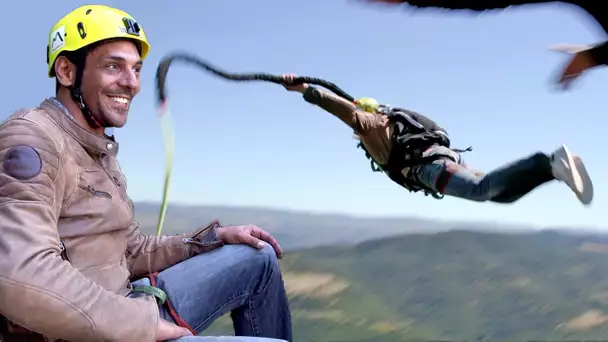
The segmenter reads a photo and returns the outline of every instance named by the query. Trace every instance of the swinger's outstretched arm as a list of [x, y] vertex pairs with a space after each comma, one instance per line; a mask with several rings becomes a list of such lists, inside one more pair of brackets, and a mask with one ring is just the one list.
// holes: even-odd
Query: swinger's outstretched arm
[[331, 92], [308, 86], [303, 93], [303, 98], [308, 102], [321, 108], [337, 117], [352, 128], [357, 133], [364, 135], [370, 130], [386, 124], [387, 120], [385, 116], [366, 112], [357, 108], [354, 104]]

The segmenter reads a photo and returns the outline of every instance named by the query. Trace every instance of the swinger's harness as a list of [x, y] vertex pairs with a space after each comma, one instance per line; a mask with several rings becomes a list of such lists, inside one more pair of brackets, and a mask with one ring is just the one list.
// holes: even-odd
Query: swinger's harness
[[[411, 175], [414, 167], [427, 164], [444, 157], [457, 162], [452, 155], [439, 153], [427, 156], [422, 154], [434, 145], [444, 146], [449, 149], [451, 143], [447, 132], [442, 129], [433, 130], [414, 119], [416, 113], [400, 108], [382, 107], [381, 112], [388, 116], [390, 122], [394, 124], [394, 129], [391, 137], [392, 147], [387, 163], [382, 165], [376, 161], [361, 142], [356, 146], [364, 150], [374, 172], [384, 172], [395, 182], [412, 192], [424, 191], [425, 195], [430, 195], [437, 199], [442, 199], [443, 195], [423, 184]], [[450, 149], [455, 152], [472, 151], [471, 146], [464, 150]], [[409, 169], [406, 177], [402, 172], [405, 168]]]

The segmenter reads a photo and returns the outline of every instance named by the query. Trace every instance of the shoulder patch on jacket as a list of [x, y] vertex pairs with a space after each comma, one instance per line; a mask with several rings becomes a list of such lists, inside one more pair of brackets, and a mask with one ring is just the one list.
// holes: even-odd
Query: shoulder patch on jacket
[[42, 171], [42, 161], [38, 152], [32, 147], [24, 145], [19, 145], [11, 148], [5, 155], [3, 162], [3, 171], [8, 175], [19, 180], [27, 180], [35, 177]]

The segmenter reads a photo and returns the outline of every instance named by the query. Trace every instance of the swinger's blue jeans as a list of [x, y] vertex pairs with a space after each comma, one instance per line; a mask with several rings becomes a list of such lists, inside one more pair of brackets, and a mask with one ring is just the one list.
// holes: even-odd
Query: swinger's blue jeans
[[424, 156], [439, 154], [447, 154], [452, 156], [457, 162], [443, 158], [428, 164], [414, 167], [410, 172], [410, 177], [422, 183], [433, 190], [446, 195], [479, 202], [490, 201], [500, 203], [513, 203], [540, 185], [554, 179], [551, 169], [550, 157], [543, 153], [539, 152], [513, 162], [485, 174], [479, 174], [467, 168], [462, 157], [459, 153], [442, 146], [433, 146], [425, 152]]
[[[225, 313], [230, 312], [236, 336], [220, 337], [194, 336], [183, 337], [174, 341], [185, 342], [189, 341], [196, 342], [279, 342], [292, 340], [291, 318], [286, 293], [280, 271], [278, 260], [272, 247], [268, 243], [264, 249], [258, 250], [246, 245], [226, 245], [209, 252], [198, 255], [173, 266], [159, 273], [157, 286], [165, 291], [177, 314], [184, 320], [199, 334], [211, 325], [214, 321]], [[161, 317], [175, 324], [164, 305], [160, 309]], [[149, 285], [149, 279], [136, 280], [133, 284]]]

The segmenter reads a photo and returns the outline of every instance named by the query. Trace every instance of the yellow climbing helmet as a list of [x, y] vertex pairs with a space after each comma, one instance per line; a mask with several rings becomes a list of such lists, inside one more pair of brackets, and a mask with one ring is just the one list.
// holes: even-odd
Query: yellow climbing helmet
[[61, 52], [68, 51], [74, 51], [99, 41], [115, 38], [123, 38], [132, 39], [139, 42], [141, 46], [141, 58], [144, 59], [148, 54], [150, 47], [144, 31], [131, 15], [118, 9], [103, 5], [84, 5], [72, 11], [59, 20], [52, 28], [48, 37], [47, 54], [48, 76], [54, 78], [54, 64], [56, 59]]

